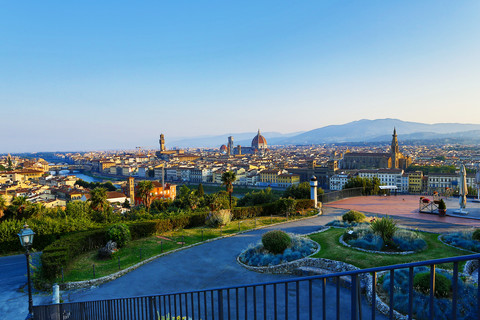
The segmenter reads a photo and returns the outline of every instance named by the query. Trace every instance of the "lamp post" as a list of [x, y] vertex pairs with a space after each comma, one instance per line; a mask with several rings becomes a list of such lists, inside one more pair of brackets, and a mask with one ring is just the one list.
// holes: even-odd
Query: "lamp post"
[[18, 234], [21, 244], [25, 248], [26, 252], [25, 253], [27, 265], [28, 292], [29, 298], [29, 313], [26, 319], [33, 319], [33, 303], [31, 286], [30, 267], [30, 263], [29, 259], [30, 255], [29, 249], [32, 245], [34, 233], [28, 226], [29, 225], [25, 224], [23, 229]]

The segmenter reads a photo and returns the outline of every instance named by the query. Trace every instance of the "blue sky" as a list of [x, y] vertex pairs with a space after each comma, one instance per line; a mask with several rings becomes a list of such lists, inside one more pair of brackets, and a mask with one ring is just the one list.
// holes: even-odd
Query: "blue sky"
[[159, 133], [163, 132], [168, 138], [236, 132], [273, 131], [286, 133], [305, 130], [362, 119], [391, 118], [429, 123], [444, 122], [480, 123], [480, 1], [306, 1], [302, 2], [254, 1], [2, 1], [0, 12], [0, 114], [2, 129], [0, 152], [115, 149], [156, 146]]

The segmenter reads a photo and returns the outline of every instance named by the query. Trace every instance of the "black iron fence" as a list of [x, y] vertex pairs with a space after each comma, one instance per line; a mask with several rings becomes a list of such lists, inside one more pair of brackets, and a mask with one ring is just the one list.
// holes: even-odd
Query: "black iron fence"
[[319, 201], [323, 203], [327, 203], [351, 197], [355, 197], [364, 195], [364, 189], [360, 187], [358, 188], [345, 189], [343, 190], [330, 192], [319, 195]]
[[[409, 319], [464, 319], [479, 319], [480, 295], [480, 286], [476, 285], [480, 279], [480, 272], [473, 280], [460, 272], [459, 267], [466, 261], [472, 260], [480, 265], [480, 254], [433, 260], [330, 274], [297, 278], [281, 281], [196, 291], [127, 298], [34, 306], [34, 319], [40, 320], [61, 319], [83, 320], [90, 319], [102, 320], [111, 319], [159, 320], [186, 319], [237, 319], [353, 319], [393, 319], [397, 309]], [[419, 273], [427, 276], [427, 288], [423, 291], [413, 285]], [[437, 278], [447, 278], [450, 285], [448, 290], [437, 296], [438, 292], [442, 293]], [[387, 311], [381, 314], [377, 311], [381, 307]], [[365, 300], [372, 301], [369, 306]], [[406, 284], [402, 290], [402, 283]]]

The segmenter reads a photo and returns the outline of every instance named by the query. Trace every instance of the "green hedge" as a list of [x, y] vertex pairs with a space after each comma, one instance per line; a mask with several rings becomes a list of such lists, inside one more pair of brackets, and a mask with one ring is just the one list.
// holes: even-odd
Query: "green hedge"
[[[62, 266], [67, 266], [76, 257], [80, 254], [93, 250], [105, 245], [107, 241], [105, 234], [105, 228], [76, 233], [67, 235], [52, 243], [44, 249], [41, 257], [42, 263], [42, 274], [44, 278], [51, 280], [59, 275]], [[207, 213], [198, 213], [191, 215], [184, 215], [168, 218], [150, 221], [137, 222], [128, 224], [131, 236], [133, 240], [150, 236], [155, 234], [179, 229], [196, 227], [204, 225]]]
[[45, 248], [41, 256], [42, 268], [42, 275], [47, 279], [54, 279], [60, 272], [62, 266], [66, 266], [78, 255], [102, 246], [106, 243], [105, 233], [105, 229], [105, 228], [88, 231], [78, 232], [67, 235], [55, 241]]
[[[235, 207], [232, 211], [233, 216], [233, 220], [239, 220], [256, 217], [263, 216], [278, 215], [280, 211], [280, 201], [276, 201], [271, 203], [248, 207]], [[295, 201], [295, 210], [305, 210], [313, 207], [315, 201], [308, 199], [300, 199]]]

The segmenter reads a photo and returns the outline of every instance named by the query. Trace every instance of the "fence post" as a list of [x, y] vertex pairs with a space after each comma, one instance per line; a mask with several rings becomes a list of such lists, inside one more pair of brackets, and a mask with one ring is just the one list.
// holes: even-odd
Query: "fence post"
[[273, 221], [273, 216], [272, 213], [270, 216], [271, 220], [270, 222], [272, 225]]
[[240, 233], [240, 221], [238, 221], [238, 230]]
[[93, 278], [95, 278], [95, 264], [92, 265], [93, 271]]
[[62, 265], [61, 270], [62, 284], [64, 281], [64, 269]]
[[223, 232], [223, 226], [220, 226], [220, 236], [222, 236]]
[[163, 241], [162, 239], [160, 243], [161, 249], [161, 253], [163, 253]]
[[203, 243], [204, 239], [204, 231], [202, 228], [201, 233], [201, 240]]
[[183, 248], [184, 244], [184, 235], [182, 235], [181, 245]]
[[[218, 318], [219, 320], [223, 320], [223, 292], [221, 288], [218, 292]], [[254, 304], [256, 304], [256, 301], [254, 301]], [[213, 305], [212, 303], [212, 307], [213, 309]], [[213, 296], [213, 291], [212, 294]], [[245, 302], [246, 304], [246, 301]]]
[[257, 218], [255, 216], [255, 228], [257, 228]]
[[142, 248], [138, 249], [140, 250], [140, 260], [142, 260]]
[[120, 259], [118, 256], [118, 269], [121, 270], [120, 263]]

